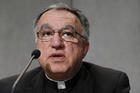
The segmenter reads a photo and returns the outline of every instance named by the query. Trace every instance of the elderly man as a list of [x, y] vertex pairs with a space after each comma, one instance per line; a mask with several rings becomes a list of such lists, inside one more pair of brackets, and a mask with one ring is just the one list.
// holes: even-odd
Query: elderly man
[[[37, 18], [36, 18], [34, 26], [36, 35], [37, 49], [41, 50], [41, 54], [38, 60], [41, 66], [25, 74], [25, 75], [16, 86], [15, 93], [129, 93], [130, 88], [128, 78], [126, 74], [122, 72], [111, 69], [106, 68], [89, 63], [85, 62], [82, 62], [82, 60], [85, 56], [86, 55], [89, 48], [89, 40], [88, 42], [89, 34], [89, 24], [87, 18], [78, 10], [61, 3], [62, 4], [55, 4], [48, 7], [45, 11], [41, 12]], [[10, 93], [11, 87], [17, 76], [14, 76], [7, 78], [0, 81], [0, 92], [3, 93]]]

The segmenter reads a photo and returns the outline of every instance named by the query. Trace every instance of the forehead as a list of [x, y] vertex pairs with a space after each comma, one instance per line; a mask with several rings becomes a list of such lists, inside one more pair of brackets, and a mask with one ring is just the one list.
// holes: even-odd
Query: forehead
[[76, 17], [78, 16], [76, 16], [70, 12], [66, 10], [56, 10], [52, 9], [54, 10], [50, 10], [44, 13], [40, 18], [39, 23], [38, 21], [38, 26], [41, 25], [45, 24], [45, 23], [49, 24], [53, 26], [57, 26], [55, 25], [59, 26], [62, 25], [60, 26], [67, 24], [72, 24], [73, 25], [80, 24], [80, 20]]

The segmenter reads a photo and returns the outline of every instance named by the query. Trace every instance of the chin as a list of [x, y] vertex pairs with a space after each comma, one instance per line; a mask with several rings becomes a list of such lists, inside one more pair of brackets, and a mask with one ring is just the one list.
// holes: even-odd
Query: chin
[[68, 70], [68, 68], [64, 66], [56, 66], [54, 67], [54, 66], [50, 68], [52, 69], [50, 69], [52, 73], [66, 73]]
[[71, 67], [69, 64], [65, 64], [65, 62], [53, 63], [53, 62], [49, 64], [45, 64], [47, 65], [45, 67], [47, 72], [50, 73], [55, 74], [60, 73], [61, 74], [69, 72], [69, 71]]

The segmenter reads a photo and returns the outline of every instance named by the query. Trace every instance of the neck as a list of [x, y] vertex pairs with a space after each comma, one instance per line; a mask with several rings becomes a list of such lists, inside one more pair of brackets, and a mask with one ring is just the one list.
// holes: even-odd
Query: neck
[[53, 73], [49, 71], [49, 72], [46, 71], [45, 73], [49, 79], [56, 81], [65, 81], [70, 79], [75, 76], [80, 69], [81, 68], [81, 64], [79, 67], [79, 70], [78, 68], [74, 69], [73, 70], [73, 71], [62, 73]]
[[[64, 81], [64, 82], [67, 81], [67, 80], [55, 80], [49, 77], [48, 77], [48, 75], [46, 74], [45, 75], [50, 81], [54, 81], [54, 82], [61, 82], [61, 81]], [[68, 80], [70, 80], [68, 79]]]
[[70, 79], [76, 74], [72, 74], [60, 73], [45, 73], [48, 79], [49, 79], [53, 81], [57, 81], [55, 82], [60, 81], [65, 81]]

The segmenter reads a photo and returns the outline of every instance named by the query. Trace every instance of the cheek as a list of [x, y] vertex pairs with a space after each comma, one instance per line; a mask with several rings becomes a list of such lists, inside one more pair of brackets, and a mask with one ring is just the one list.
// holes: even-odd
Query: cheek
[[66, 47], [67, 56], [69, 60], [71, 63], [74, 62], [78, 61], [81, 57], [82, 55], [82, 50], [81, 46], [80, 48], [78, 44], [74, 44], [70, 43], [72, 44], [68, 44]]
[[49, 46], [50, 44], [46, 42], [44, 42], [38, 41], [37, 44], [37, 49], [38, 49], [42, 52], [40, 53], [44, 53], [49, 50]]
[[37, 42], [37, 50], [38, 48], [41, 52], [41, 54], [39, 58], [39, 62], [42, 62], [41, 65], [42, 63], [43, 65], [43, 61], [44, 63], [48, 55], [49, 49], [49, 44], [46, 44], [46, 42]]

